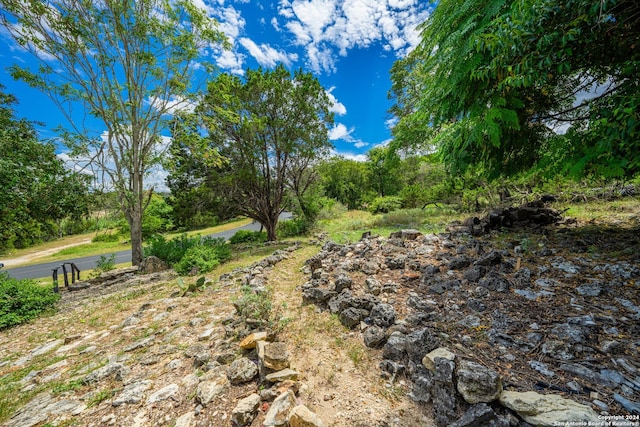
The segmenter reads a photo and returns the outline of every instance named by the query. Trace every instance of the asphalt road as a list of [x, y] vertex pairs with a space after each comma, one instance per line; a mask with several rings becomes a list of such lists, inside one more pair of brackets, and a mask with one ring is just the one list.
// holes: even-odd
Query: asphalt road
[[[62, 261], [52, 262], [21, 267], [9, 268], [1, 268], [0, 272], [6, 272], [11, 277], [18, 279], [51, 277], [54, 269], [61, 266]], [[95, 268], [100, 255], [95, 255], [79, 258], [64, 260], [68, 263], [74, 263], [81, 272], [81, 278], [83, 278], [82, 271], [90, 270]], [[228, 239], [232, 236], [239, 230], [250, 230], [257, 231], [261, 228], [258, 222], [248, 224], [244, 226], [218, 233], [211, 234], [212, 237], [219, 237]], [[131, 250], [126, 250], [115, 253], [115, 264], [127, 263], [131, 261]], [[291, 214], [287, 212], [281, 214], [280, 220], [291, 218]], [[60, 280], [62, 280], [62, 269], [59, 269]], [[67, 266], [68, 273], [72, 269]], [[107, 257], [111, 254], [105, 254]]]

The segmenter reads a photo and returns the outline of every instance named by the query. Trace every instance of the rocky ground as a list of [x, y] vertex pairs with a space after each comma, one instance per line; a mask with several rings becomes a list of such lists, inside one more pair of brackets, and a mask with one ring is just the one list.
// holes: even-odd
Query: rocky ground
[[[627, 416], [629, 426], [640, 411], [640, 296], [638, 292], [640, 273], [640, 223], [636, 214], [629, 221], [609, 227], [605, 224], [571, 224], [473, 236], [463, 228], [435, 236], [405, 230], [389, 237], [366, 236], [356, 244], [340, 245], [319, 238], [309, 244], [295, 246], [227, 274], [209, 277], [206, 290], [182, 296], [171, 272], [137, 275], [130, 271], [77, 291], [64, 293], [58, 314], [0, 333], [0, 411], [9, 426], [66, 425], [188, 426], [279, 425], [278, 417], [292, 416], [291, 425], [380, 426], [498, 426], [554, 425], [579, 420], [604, 420], [608, 416]], [[257, 320], [239, 316], [233, 306], [243, 284], [258, 292], [273, 288], [274, 307], [285, 321], [270, 325], [278, 334], [252, 335], [267, 330]], [[550, 412], [565, 418], [548, 418]]]
[[[517, 425], [564, 425], [572, 421], [599, 422], [606, 416], [626, 416], [632, 425], [638, 425], [640, 410], [640, 283], [640, 236], [637, 222], [628, 227], [582, 226], [569, 221], [558, 227], [520, 230], [507, 235], [497, 232], [475, 237], [473, 227], [482, 221], [467, 222], [472, 226], [454, 226], [449, 234], [424, 236], [413, 230], [400, 231], [389, 238], [365, 236], [360, 242], [349, 245], [325, 244], [322, 251], [308, 262], [309, 281], [302, 287], [304, 300], [337, 315], [345, 326], [361, 331], [366, 346], [382, 349], [381, 369], [388, 378], [409, 377], [413, 385], [412, 399], [433, 404], [435, 422], [440, 426]], [[546, 402], [541, 394], [569, 400]], [[574, 402], [580, 404], [576, 411], [570, 408]], [[558, 405], [567, 407], [559, 412]]]
[[[429, 412], [405, 397], [407, 389], [389, 385], [365, 364], [356, 365], [347, 350], [364, 347], [351, 333], [327, 315], [319, 314], [311, 307], [302, 307], [300, 293], [295, 289], [303, 280], [301, 269], [305, 259], [318, 251], [318, 246], [293, 247], [246, 266], [210, 279], [203, 291], [185, 293], [176, 284], [176, 275], [171, 272], [135, 274], [132, 269], [123, 269], [91, 282], [77, 284], [74, 291], [63, 290], [57, 314], [0, 333], [0, 409], [6, 426], [177, 426], [282, 425], [282, 418], [293, 425], [387, 425], [391, 426], [430, 425]], [[238, 316], [233, 303], [242, 297], [241, 285], [277, 287], [277, 298], [288, 301], [287, 318], [276, 337], [259, 334], [260, 322]], [[258, 331], [259, 343], [246, 337]]]

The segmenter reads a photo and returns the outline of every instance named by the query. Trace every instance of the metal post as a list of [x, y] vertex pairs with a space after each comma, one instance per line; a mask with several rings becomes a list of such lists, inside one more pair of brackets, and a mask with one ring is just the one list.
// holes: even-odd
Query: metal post
[[68, 280], [66, 267], [64, 263], [61, 265], [64, 276], [65, 289], [66, 287], [67, 289], [69, 285]]
[[54, 289], [53, 287], [54, 292], [58, 293], [59, 292], [58, 283], [58, 271], [59, 267], [55, 267], [57, 268], [52, 269], [52, 275], [53, 283]]

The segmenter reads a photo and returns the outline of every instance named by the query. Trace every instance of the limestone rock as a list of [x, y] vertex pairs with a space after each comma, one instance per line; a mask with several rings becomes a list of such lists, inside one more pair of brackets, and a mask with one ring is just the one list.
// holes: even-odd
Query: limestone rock
[[264, 427], [287, 426], [289, 414], [290, 413], [295, 404], [295, 396], [292, 390], [288, 390], [275, 399], [268, 411], [263, 422]]
[[425, 355], [422, 361], [423, 366], [430, 371], [433, 372], [435, 371], [435, 358], [441, 358], [453, 361], [455, 358], [455, 354], [443, 347], [439, 347]]
[[194, 411], [190, 411], [182, 415], [176, 419], [175, 423], [175, 427], [191, 427], [195, 426], [195, 416], [196, 416]]
[[291, 369], [287, 368], [286, 369], [269, 374], [265, 377], [267, 381], [272, 382], [281, 382], [287, 380], [291, 380], [295, 381], [298, 379], [299, 373]]
[[256, 415], [258, 407], [260, 403], [260, 398], [258, 394], [254, 393], [243, 399], [241, 399], [233, 410], [231, 416], [231, 420], [234, 426], [243, 427], [248, 425], [252, 422]]
[[549, 427], [568, 424], [570, 422], [602, 422], [598, 419], [598, 415], [590, 407], [562, 397], [558, 395], [543, 395], [532, 391], [526, 392], [503, 391], [499, 398], [501, 404], [515, 412], [528, 423], [542, 427]]
[[462, 361], [459, 366], [457, 372], [457, 388], [460, 393], [467, 402], [473, 404], [484, 402], [487, 403], [496, 400], [500, 395], [502, 391], [502, 382], [500, 377], [496, 371], [485, 367], [477, 363], [469, 361]]
[[288, 421], [290, 427], [324, 427], [323, 423], [316, 414], [309, 410], [306, 406], [302, 405], [298, 405], [291, 410]]
[[373, 325], [366, 329], [363, 335], [363, 340], [366, 346], [372, 348], [377, 347], [383, 343], [385, 339], [385, 333], [383, 328]]
[[266, 340], [267, 336], [267, 332], [254, 332], [245, 337], [239, 344], [240, 348], [245, 349], [243, 350], [248, 350], [252, 349], [256, 347], [256, 342], [262, 340]]
[[165, 400], [170, 399], [174, 399], [177, 394], [179, 390], [179, 386], [176, 384], [171, 384], [166, 386], [150, 395], [147, 400], [147, 404], [151, 404], [159, 402]]
[[247, 382], [252, 380], [258, 373], [258, 369], [256, 364], [246, 357], [242, 357], [232, 362], [227, 371], [227, 375], [232, 385], [233, 384], [239, 384]]
[[218, 377], [211, 380], [203, 381], [198, 384], [196, 391], [196, 397], [198, 402], [204, 406], [205, 406], [211, 402], [217, 397], [226, 392], [230, 385], [230, 383], [226, 375], [218, 375]]
[[142, 381], [138, 381], [127, 385], [121, 393], [116, 397], [112, 403], [113, 406], [119, 406], [125, 404], [136, 404], [142, 401], [143, 396], [145, 391], [152, 385], [152, 381], [148, 380], [144, 380]]
[[140, 265], [140, 271], [144, 274], [148, 274], [160, 272], [169, 269], [168, 265], [158, 257], [152, 255], [147, 257], [143, 259]]
[[274, 342], [272, 343], [267, 343], [264, 347], [264, 351], [263, 360], [264, 366], [270, 369], [278, 371], [290, 367], [289, 355], [286, 343], [282, 342]]

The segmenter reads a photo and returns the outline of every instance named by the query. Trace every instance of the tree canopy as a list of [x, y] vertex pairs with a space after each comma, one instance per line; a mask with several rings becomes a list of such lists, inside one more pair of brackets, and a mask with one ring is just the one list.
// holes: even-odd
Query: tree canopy
[[640, 172], [640, 140], [638, 136], [640, 89], [638, 79], [640, 68], [640, 6], [633, 0], [571, 0], [559, 3], [551, 0], [441, 0], [421, 29], [422, 41], [416, 49], [393, 66], [391, 95], [396, 102], [391, 111], [401, 119], [394, 130], [396, 146], [425, 146], [436, 149], [453, 174], [474, 168], [494, 177], [514, 173], [539, 165], [553, 165], [552, 173], [570, 172], [580, 176], [591, 174], [607, 178], [630, 176]]
[[[329, 110], [331, 103], [325, 90], [313, 75], [299, 70], [291, 74], [281, 63], [272, 70], [248, 70], [244, 78], [224, 73], [211, 80], [206, 94], [196, 111], [208, 133], [208, 148], [218, 150], [223, 159], [223, 166], [218, 169], [217, 192], [224, 194], [237, 206], [241, 213], [263, 224], [270, 240], [276, 240], [276, 227], [280, 213], [289, 206], [294, 197], [304, 213], [306, 201], [304, 197], [311, 181], [316, 179], [315, 175], [309, 172], [313, 161], [324, 155], [330, 146], [328, 138], [328, 127], [333, 121], [333, 115]], [[194, 142], [197, 129], [181, 126], [173, 137], [176, 144]], [[197, 149], [190, 152], [196, 155], [202, 151]]]
[[56, 146], [51, 142], [39, 141], [33, 123], [16, 117], [12, 106], [17, 101], [14, 97], [3, 92], [3, 88], [0, 84], [0, 219], [0, 252], [8, 249], [25, 247], [56, 235], [56, 221], [67, 218], [78, 218], [88, 212], [88, 192], [89, 176], [70, 171], [55, 153]]
[[[142, 259], [142, 214], [150, 199], [152, 189], [145, 185], [145, 176], [159, 163], [166, 145], [161, 137], [166, 128], [166, 119], [178, 109], [188, 107], [197, 88], [196, 69], [212, 70], [211, 66], [201, 61], [202, 56], [214, 54], [224, 45], [224, 37], [213, 20], [190, 0], [108, 0], [97, 2], [90, 0], [0, 0], [1, 9], [0, 20], [20, 45], [39, 59], [40, 65], [36, 71], [16, 65], [12, 68], [13, 76], [46, 93], [66, 114], [73, 128], [62, 135], [74, 153], [90, 160], [105, 175], [109, 185], [118, 193], [122, 210], [130, 226], [133, 264], [137, 265]], [[75, 120], [72, 111], [79, 103], [83, 104], [88, 115], [101, 121], [105, 128], [101, 135], [96, 135], [96, 129], [82, 129], [83, 121]]]

